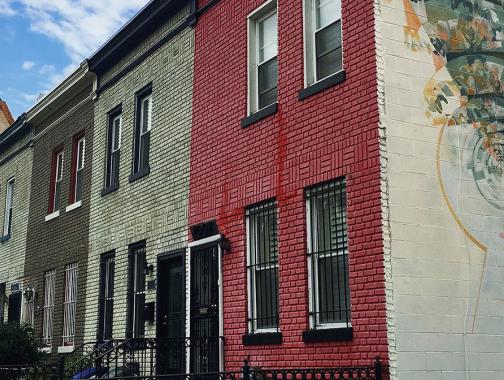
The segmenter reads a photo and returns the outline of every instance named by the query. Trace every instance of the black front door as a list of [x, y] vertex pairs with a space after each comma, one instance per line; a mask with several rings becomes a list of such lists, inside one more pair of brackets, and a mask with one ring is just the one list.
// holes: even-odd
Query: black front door
[[158, 266], [158, 286], [157, 331], [158, 342], [157, 359], [157, 374], [181, 374], [186, 372], [185, 363], [186, 348], [185, 329], [185, 286], [184, 263], [182, 254], [164, 259], [160, 260]]
[[196, 373], [219, 372], [219, 366], [220, 357], [219, 348], [219, 322], [218, 251], [217, 245], [207, 247], [191, 249], [191, 304], [190, 317], [191, 321], [190, 328], [191, 332], [190, 353], [191, 372]]

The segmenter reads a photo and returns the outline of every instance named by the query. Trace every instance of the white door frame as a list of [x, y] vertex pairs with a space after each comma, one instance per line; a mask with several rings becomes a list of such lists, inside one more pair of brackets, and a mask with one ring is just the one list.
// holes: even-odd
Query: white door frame
[[[219, 305], [219, 336], [224, 336], [223, 323], [223, 303], [222, 268], [222, 251], [219, 243], [222, 239], [222, 235], [218, 234], [206, 238], [189, 243], [186, 252], [186, 266], [185, 264], [186, 275], [186, 338], [189, 339], [191, 330], [191, 257], [192, 249], [201, 248], [205, 246], [217, 245], [218, 263], [218, 283]], [[224, 342], [219, 339], [219, 371], [224, 372]], [[190, 344], [186, 349], [186, 373], [190, 373]]]

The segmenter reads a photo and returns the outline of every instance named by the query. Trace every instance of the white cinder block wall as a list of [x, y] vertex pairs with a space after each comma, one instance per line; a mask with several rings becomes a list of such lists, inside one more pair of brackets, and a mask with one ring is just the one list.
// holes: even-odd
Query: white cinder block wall
[[[378, 0], [377, 5], [377, 49], [380, 72], [379, 84], [382, 112], [382, 150], [384, 217], [386, 255], [390, 351], [393, 379], [504, 379], [504, 201], [502, 149], [504, 145], [504, 134], [500, 134], [503, 124], [496, 119], [504, 114], [495, 104], [504, 89], [502, 82], [504, 60], [499, 29], [504, 21], [503, 3], [478, 0], [467, 2], [479, 5], [471, 11], [461, 2], [446, 0]], [[471, 54], [468, 34], [477, 29], [480, 43]], [[438, 55], [434, 49], [445, 42], [445, 51]], [[481, 113], [468, 114], [467, 103]]]

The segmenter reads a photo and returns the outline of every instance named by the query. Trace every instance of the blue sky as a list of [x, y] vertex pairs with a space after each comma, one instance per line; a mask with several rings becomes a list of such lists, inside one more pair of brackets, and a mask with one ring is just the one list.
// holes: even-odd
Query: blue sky
[[78, 67], [80, 63], [100, 46], [145, 4], [149, 0], [0, 0], [0, 98], [6, 100], [15, 118], [34, 104], [40, 94], [46, 94]]

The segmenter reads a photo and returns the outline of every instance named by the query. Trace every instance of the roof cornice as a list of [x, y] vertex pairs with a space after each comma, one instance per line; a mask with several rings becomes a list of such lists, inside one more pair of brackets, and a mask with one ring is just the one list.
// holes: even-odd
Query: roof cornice
[[44, 116], [48, 112], [52, 112], [54, 108], [53, 105], [59, 105], [68, 100], [67, 94], [73, 89], [87, 85], [92, 82], [94, 75], [89, 68], [88, 60], [83, 61], [80, 66], [78, 69], [77, 69], [52, 91], [26, 112], [26, 121], [30, 123]]

